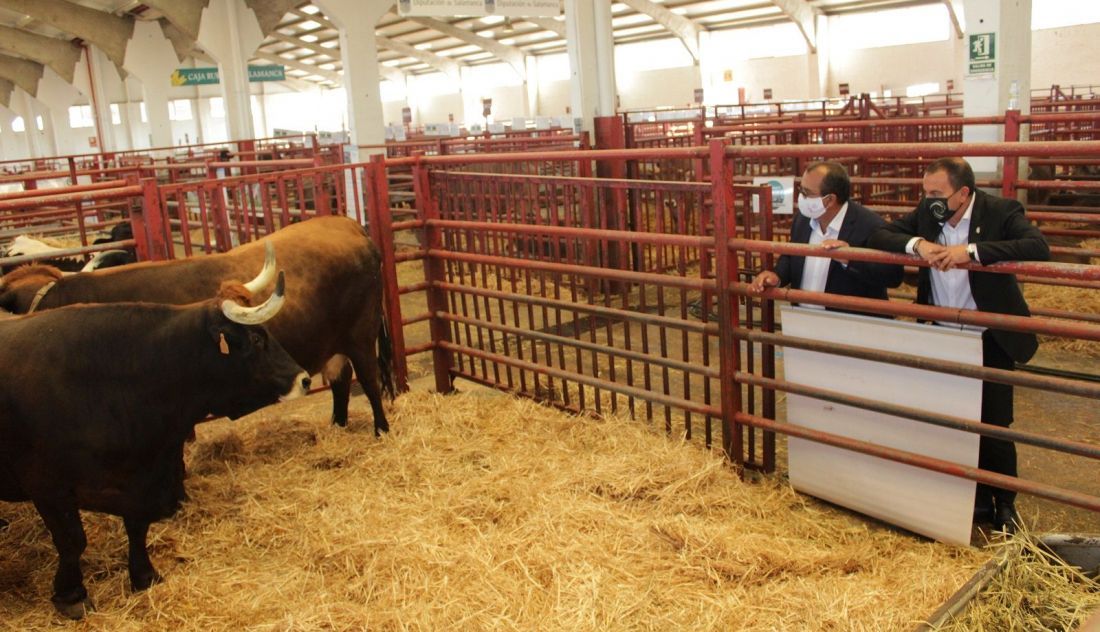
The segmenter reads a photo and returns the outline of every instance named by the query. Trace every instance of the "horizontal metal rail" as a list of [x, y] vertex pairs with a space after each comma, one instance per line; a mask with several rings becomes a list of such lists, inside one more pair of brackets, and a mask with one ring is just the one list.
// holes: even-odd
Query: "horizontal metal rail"
[[506, 365], [519, 369], [538, 373], [563, 380], [570, 381], [633, 398], [704, 415], [721, 416], [720, 409], [701, 403], [683, 399], [658, 392], [621, 384], [552, 367], [533, 363], [441, 340], [439, 346], [449, 351], [466, 355], [479, 359]]
[[1094, 511], [1100, 512], [1100, 498], [1086, 494], [1056, 487], [1048, 484], [1017, 478], [914, 453], [820, 431], [785, 422], [780, 422], [749, 414], [738, 412], [733, 415], [736, 422], [750, 426], [816, 442], [921, 468], [975, 481], [999, 488], [1027, 493], [1035, 496]]
[[[856, 248], [848, 247], [829, 250], [820, 246], [789, 242], [776, 242], [738, 238], [729, 240], [728, 247], [732, 250], [738, 251], [745, 250], [754, 252], [830, 258], [925, 267], [931, 266], [920, 257], [865, 248]], [[1043, 277], [1095, 281], [1100, 281], [1100, 266], [1054, 262], [1030, 261], [1015, 261], [983, 265], [975, 263], [960, 264], [955, 267], [972, 271], [1024, 275], [1039, 278]]]
[[681, 371], [710, 378], [719, 378], [719, 369], [668, 358], [664, 358], [630, 350], [626, 350], [535, 330], [505, 325], [440, 311], [434, 315], [443, 320], [487, 329], [503, 333], [561, 345], [604, 354], [638, 362]]
[[1018, 442], [1100, 460], [1100, 445], [1054, 438], [955, 416], [936, 414], [923, 410], [854, 396], [839, 392], [741, 372], [736, 372], [735, 379], [740, 383], [805, 396], [820, 400], [914, 420], [946, 428], [950, 428], [1005, 440]]
[[0, 200], [0, 211], [17, 210], [35, 208], [42, 206], [58, 204], [69, 204], [88, 201], [114, 199], [122, 197], [141, 197], [143, 187], [135, 185], [98, 190], [82, 191], [70, 193], [54, 194], [46, 194], [34, 197], [6, 200]]
[[885, 363], [988, 381], [1096, 399], [1100, 399], [1100, 384], [1032, 374], [949, 361], [902, 353], [885, 351], [852, 345], [824, 342], [818, 340], [745, 329], [737, 329], [731, 334], [738, 338], [764, 344], [768, 344]]
[[0, 257], [0, 266], [13, 266], [36, 262], [45, 259], [72, 257], [110, 250], [117, 250], [135, 246], [136, 240], [130, 239], [78, 247], [57, 249], [46, 253], [40, 253], [7, 257]]

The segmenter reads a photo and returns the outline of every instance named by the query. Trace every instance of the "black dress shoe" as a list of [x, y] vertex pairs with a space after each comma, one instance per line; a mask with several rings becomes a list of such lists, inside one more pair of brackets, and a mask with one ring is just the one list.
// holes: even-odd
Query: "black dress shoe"
[[979, 506], [975, 507], [973, 517], [973, 524], [989, 524], [993, 522], [995, 513], [992, 504], [988, 506]]
[[1016, 532], [1021, 524], [1021, 521], [1012, 501], [998, 502], [994, 514], [993, 525], [995, 529], [1011, 534]]

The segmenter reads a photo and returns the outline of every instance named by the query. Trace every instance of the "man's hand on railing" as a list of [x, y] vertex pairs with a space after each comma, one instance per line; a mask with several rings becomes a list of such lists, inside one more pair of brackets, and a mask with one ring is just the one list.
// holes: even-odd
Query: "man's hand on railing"
[[780, 280], [778, 276], [774, 271], [769, 270], [765, 270], [757, 274], [750, 285], [750, 289], [756, 293], [762, 293], [766, 288], [778, 286]]
[[[849, 242], [837, 239], [825, 239], [820, 245], [827, 250], [833, 250], [839, 248], [845, 248], [850, 246]], [[850, 262], [846, 259], [840, 259], [836, 259], [842, 266], [847, 267]]]
[[[943, 246], [935, 244], [938, 248], [930, 257], [926, 252], [925, 258], [933, 267], [942, 271], [946, 271], [954, 268], [961, 264], [969, 263], [971, 259], [967, 250], [967, 245], [963, 244], [950, 246]], [[921, 244], [926, 243], [922, 241]]]

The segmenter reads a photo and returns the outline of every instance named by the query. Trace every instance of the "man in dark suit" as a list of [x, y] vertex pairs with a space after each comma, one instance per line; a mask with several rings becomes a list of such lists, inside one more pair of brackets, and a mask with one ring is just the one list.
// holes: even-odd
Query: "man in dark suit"
[[[850, 246], [865, 247], [870, 235], [886, 224], [879, 215], [850, 200], [850, 180], [843, 166], [835, 162], [817, 162], [808, 166], [800, 182], [799, 213], [794, 217], [791, 232], [791, 242], [818, 245], [830, 249]], [[898, 287], [903, 277], [903, 266], [834, 259], [783, 255], [778, 260], [775, 271], [764, 270], [754, 278], [750, 288], [761, 293], [765, 288], [789, 285], [797, 289], [887, 300], [887, 287]]]
[[[973, 168], [962, 158], [942, 158], [927, 166], [923, 179], [924, 198], [918, 208], [876, 232], [871, 239], [871, 247], [894, 252], [904, 252], [924, 258], [933, 267], [920, 269], [917, 303], [1026, 316], [1031, 314], [1014, 275], [961, 270], [956, 266], [970, 262], [986, 266], [1000, 261], [1049, 260], [1050, 250], [1041, 232], [1025, 218], [1023, 206], [1015, 200], [998, 198], [976, 189]], [[982, 332], [984, 366], [1012, 370], [1016, 362], [1027, 362], [1039, 348], [1035, 334], [966, 326]], [[978, 484], [975, 506], [974, 522], [991, 522], [995, 528], [1013, 532], [1020, 522], [1014, 505], [1016, 492]], [[1013, 386], [983, 381], [981, 422], [1007, 427], [1013, 420]], [[982, 436], [980, 440], [979, 468], [1012, 476], [1018, 475], [1015, 443]], [[957, 323], [940, 323], [947, 326], [960, 327]]]

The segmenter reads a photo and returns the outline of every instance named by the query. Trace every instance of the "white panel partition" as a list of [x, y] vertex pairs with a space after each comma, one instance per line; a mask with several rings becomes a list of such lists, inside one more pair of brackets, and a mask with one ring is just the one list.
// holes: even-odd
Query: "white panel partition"
[[[788, 441], [790, 482], [798, 490], [944, 542], [969, 545], [976, 483], [972, 481], [793, 437]], [[982, 390], [981, 380], [786, 347], [784, 354], [785, 378], [791, 382], [979, 421]], [[865, 347], [981, 366], [982, 348], [980, 333], [872, 317], [794, 307], [781, 310], [784, 335]], [[977, 467], [979, 435], [791, 394], [787, 400], [787, 420], [793, 424], [973, 467]]]

